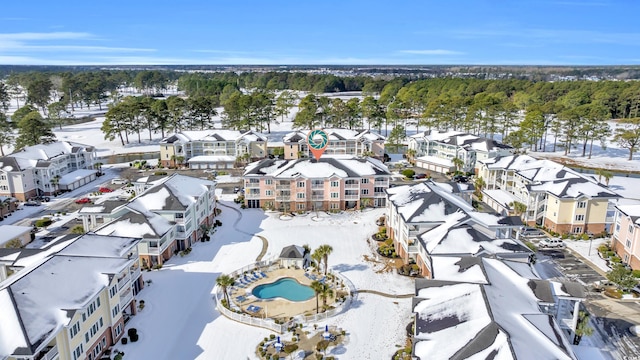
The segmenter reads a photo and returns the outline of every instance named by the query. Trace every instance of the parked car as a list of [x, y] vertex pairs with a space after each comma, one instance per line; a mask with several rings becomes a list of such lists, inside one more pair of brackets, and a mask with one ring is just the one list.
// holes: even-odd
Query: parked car
[[32, 199], [33, 201], [48, 202], [50, 201], [50, 197], [46, 196], [38, 196]]
[[466, 176], [461, 175], [457, 175], [453, 177], [452, 180], [459, 183], [467, 183], [469, 180], [470, 179]]
[[234, 193], [238, 193], [240, 190], [240, 188], [236, 186], [235, 188], [234, 186]]
[[125, 179], [119, 178], [115, 178], [111, 180], [111, 184], [118, 185], [127, 184], [127, 180]]
[[100, 187], [99, 190], [100, 193], [109, 193], [113, 191], [113, 190], [110, 189], [106, 187]]
[[525, 227], [520, 230], [520, 234], [524, 237], [538, 237], [547, 235], [542, 231], [542, 230], [534, 228], [529, 227]]
[[40, 206], [41, 204], [41, 202], [33, 200], [30, 200], [26, 202], [25, 201], [24, 206]]
[[414, 175], [414, 178], [417, 179], [424, 179], [428, 176], [424, 173], [418, 173]]
[[539, 242], [539, 246], [545, 248], [565, 248], [566, 244], [560, 239], [556, 238], [545, 238]]
[[86, 204], [91, 203], [91, 199], [87, 197], [82, 198], [78, 199], [74, 202], [77, 204]]

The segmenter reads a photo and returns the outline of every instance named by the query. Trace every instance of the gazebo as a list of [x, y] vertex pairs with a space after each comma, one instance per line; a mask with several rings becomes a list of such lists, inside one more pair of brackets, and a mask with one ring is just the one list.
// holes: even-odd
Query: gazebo
[[304, 247], [296, 245], [292, 245], [283, 248], [279, 257], [280, 262], [281, 266], [285, 267], [289, 267], [293, 266], [297, 268], [306, 268], [310, 263], [310, 254]]

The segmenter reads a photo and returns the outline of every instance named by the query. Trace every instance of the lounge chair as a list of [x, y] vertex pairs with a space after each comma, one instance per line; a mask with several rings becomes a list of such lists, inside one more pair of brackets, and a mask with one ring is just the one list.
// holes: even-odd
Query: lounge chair
[[253, 305], [249, 305], [247, 308], [247, 311], [252, 313], [256, 313], [261, 310], [261, 307]]
[[239, 295], [241, 296], [238, 296], [235, 298], [237, 302], [240, 302], [241, 303], [247, 300], [245, 296]]
[[267, 278], [268, 277], [266, 273], [261, 271], [259, 272], [260, 274], [263, 278]]

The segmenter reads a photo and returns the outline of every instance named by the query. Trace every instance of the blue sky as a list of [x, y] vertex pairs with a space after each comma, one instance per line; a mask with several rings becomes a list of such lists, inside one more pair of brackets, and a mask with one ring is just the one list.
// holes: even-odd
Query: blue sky
[[640, 28], [635, 21], [640, 5], [638, 0], [390, 0], [386, 1], [368, 0], [315, 1], [311, 0], [199, 0], [127, 0], [84, 1], [68, 0], [15, 0], [2, 4], [0, 18], [0, 64], [38, 65], [103, 64], [432, 64], [562, 65], [640, 64]]

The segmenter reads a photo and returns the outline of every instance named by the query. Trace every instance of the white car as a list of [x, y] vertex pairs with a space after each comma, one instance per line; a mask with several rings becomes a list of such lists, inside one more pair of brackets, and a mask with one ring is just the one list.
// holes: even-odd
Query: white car
[[547, 238], [540, 241], [539, 246], [545, 248], [565, 248], [566, 244], [560, 239], [556, 238]]
[[126, 184], [127, 184], [127, 180], [125, 179], [119, 178], [115, 178], [111, 180], [111, 184], [119, 185]]

